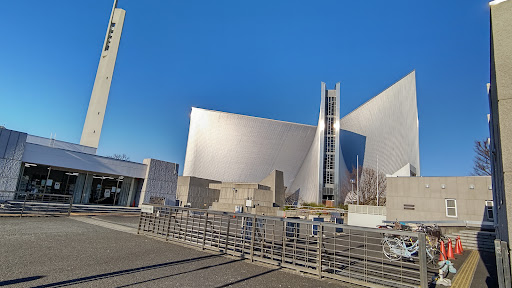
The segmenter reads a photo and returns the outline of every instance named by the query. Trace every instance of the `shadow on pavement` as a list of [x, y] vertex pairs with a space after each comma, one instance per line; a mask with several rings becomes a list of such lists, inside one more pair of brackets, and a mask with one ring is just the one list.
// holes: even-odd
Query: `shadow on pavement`
[[221, 286], [217, 286], [216, 288], [223, 288], [228, 287], [232, 285], [240, 283], [250, 279], [254, 278], [280, 270], [280, 268], [276, 269], [274, 269], [260, 273], [255, 275], [238, 280]]
[[182, 260], [158, 264], [135, 268], [106, 273], [73, 279], [58, 282], [36, 286], [41, 288], [46, 287], [63, 287], [71, 285], [76, 285], [82, 283], [104, 279], [114, 277], [151, 270], [183, 264], [204, 260], [213, 258], [222, 257], [222, 254], [214, 254], [216, 255], [211, 255]]
[[[127, 287], [135, 285], [137, 285], [167, 278], [175, 276], [177, 276], [189, 273], [203, 270], [211, 268], [229, 264], [234, 263], [241, 261], [243, 261], [243, 259], [236, 259], [238, 260], [234, 260], [217, 264], [203, 267], [187, 271], [168, 275], [151, 279], [147, 280], [119, 286], [117, 288]], [[254, 276], [255, 277], [259, 275]]]
[[12, 285], [15, 284], [32, 281], [40, 279], [46, 276], [30, 276], [32, 277], [27, 277], [10, 280], [2, 281], [0, 282], [0, 286]]

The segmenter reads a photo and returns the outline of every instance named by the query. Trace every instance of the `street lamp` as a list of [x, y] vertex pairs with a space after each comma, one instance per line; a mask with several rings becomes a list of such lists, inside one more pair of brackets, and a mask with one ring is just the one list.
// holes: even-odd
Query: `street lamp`
[[353, 186], [355, 182], [355, 181], [354, 179], [350, 179], [351, 185], [352, 186], [351, 191], [351, 204], [353, 204], [353, 194], [354, 194], [353, 190]]

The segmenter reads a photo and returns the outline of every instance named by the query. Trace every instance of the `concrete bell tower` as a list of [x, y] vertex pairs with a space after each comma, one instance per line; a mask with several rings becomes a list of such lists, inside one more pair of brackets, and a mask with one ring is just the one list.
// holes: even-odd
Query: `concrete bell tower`
[[114, 0], [113, 6], [100, 59], [93, 88], [84, 125], [80, 142], [81, 145], [97, 148], [99, 143], [110, 88], [122, 31], [125, 15], [125, 10], [117, 8], [117, 0]]

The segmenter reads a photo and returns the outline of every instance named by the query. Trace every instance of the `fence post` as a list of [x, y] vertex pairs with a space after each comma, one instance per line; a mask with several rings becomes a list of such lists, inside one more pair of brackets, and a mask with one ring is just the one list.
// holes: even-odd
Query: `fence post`
[[21, 212], [20, 217], [21, 218], [23, 214], [25, 208], [25, 204], [27, 200], [28, 194], [29, 193], [25, 193], [25, 196]]
[[170, 227], [172, 211], [172, 208], [169, 208], [168, 216], [168, 220], [166, 232], [166, 236], [165, 240], [168, 241]]
[[206, 249], [205, 248], [206, 234], [206, 233], [208, 221], [208, 212], [205, 212], [205, 221], [203, 229], [203, 237], [202, 250]]
[[[251, 236], [251, 248], [250, 252], [251, 262], [255, 261], [254, 260], [254, 246], [255, 230], [256, 224], [255, 226], [256, 220], [256, 216], [254, 216], [252, 220], [252, 224], [251, 231], [252, 229]], [[245, 234], [245, 232], [243, 233]], [[245, 239], [245, 235], [244, 236]], [[247, 220], [247, 217], [246, 218]]]
[[501, 249], [502, 253], [503, 269], [504, 273], [505, 287], [511, 287], [511, 274], [509, 252], [507, 242], [503, 241], [501, 241]]
[[420, 268], [420, 287], [428, 287], [427, 265], [426, 252], [426, 237], [425, 233], [419, 233], [418, 236], [419, 244], [419, 248], [418, 252]]
[[188, 225], [190, 214], [190, 209], [189, 211], [187, 207], [187, 216], [185, 224], [185, 230], [184, 239], [186, 242], [187, 238], [188, 230]]
[[139, 223], [137, 231], [137, 234], [140, 234], [140, 230], [142, 223], [142, 213], [143, 213], [141, 210], [139, 217]]
[[319, 222], [318, 231], [317, 229], [318, 239], [318, 247], [317, 251], [318, 255], [318, 264], [317, 262], [318, 276], [320, 278], [322, 278], [322, 250], [323, 234], [323, 230], [324, 226], [323, 226], [322, 222]]
[[282, 240], [282, 245], [281, 262], [281, 266], [284, 264], [285, 260], [285, 255], [286, 239], [287, 235], [286, 234], [287, 231], [286, 220], [284, 217], [282, 223], [283, 223]]
[[74, 198], [74, 196], [71, 196], [70, 199], [68, 211], [67, 215], [68, 215], [69, 218], [72, 209], [72, 205]]
[[230, 215], [228, 216], [227, 231], [226, 236], [225, 249], [224, 253], [227, 254], [228, 244], [229, 239], [230, 223], [230, 219], [231, 219]]

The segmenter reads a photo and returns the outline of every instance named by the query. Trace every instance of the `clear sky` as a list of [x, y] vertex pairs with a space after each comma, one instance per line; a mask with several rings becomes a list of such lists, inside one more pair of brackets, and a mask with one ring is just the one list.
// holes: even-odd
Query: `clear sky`
[[[489, 1], [380, 1], [149, 1], [119, 0], [119, 6], [127, 12], [98, 152], [101, 156], [124, 152], [134, 161], [153, 158], [179, 163], [182, 174], [185, 155], [191, 106], [313, 125], [317, 125], [320, 100], [320, 81], [326, 82], [329, 89], [333, 89], [336, 82], [341, 82], [342, 114], [348, 113], [415, 69], [420, 127], [420, 161], [422, 176], [449, 176], [468, 175], [472, 170], [474, 140], [488, 138], [487, 114], [489, 110], [485, 84], [489, 81]], [[55, 132], [58, 140], [79, 143], [113, 0], [61, 1], [0, 1], [0, 124], [12, 129], [46, 137]]]

